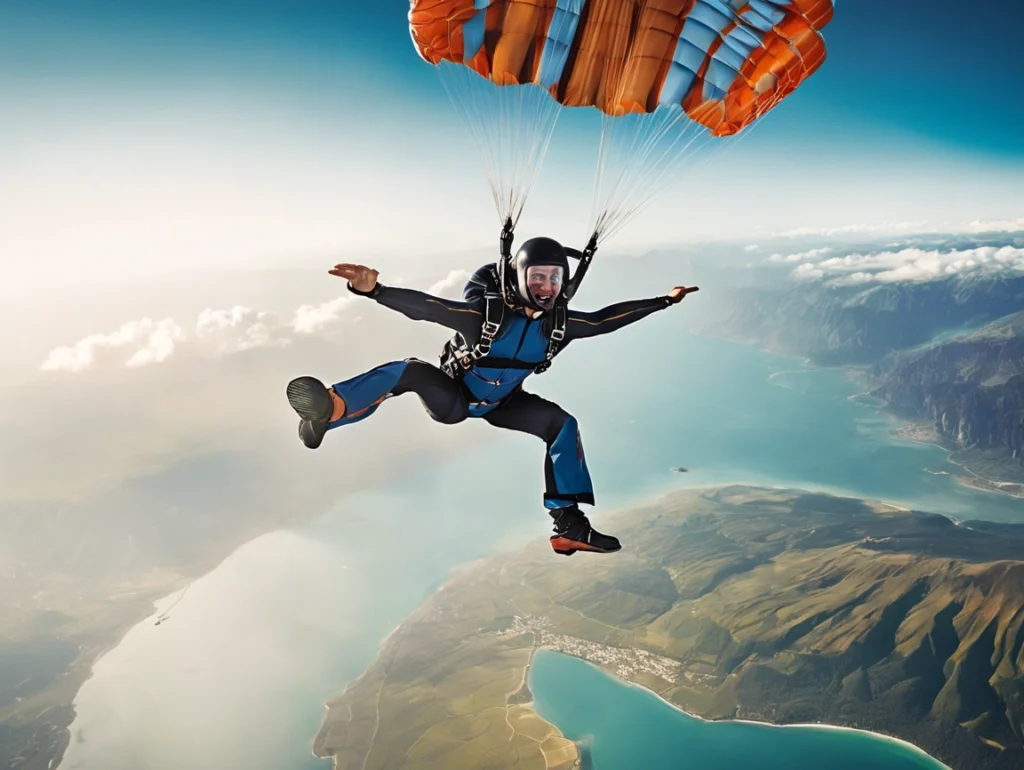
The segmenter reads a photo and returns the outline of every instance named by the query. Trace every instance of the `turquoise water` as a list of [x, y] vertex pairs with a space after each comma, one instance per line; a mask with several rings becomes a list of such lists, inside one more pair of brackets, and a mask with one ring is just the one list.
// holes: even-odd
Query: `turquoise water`
[[[226, 770], [283, 770], [326, 767], [310, 756], [310, 746], [323, 715], [323, 704], [372, 663], [379, 643], [459, 565], [548, 534], [549, 520], [541, 508], [543, 448], [536, 439], [473, 422], [445, 429], [496, 437], [494, 444], [451, 464], [430, 468], [383, 489], [352, 497], [306, 526], [268, 534], [244, 546], [192, 586], [166, 622], [155, 628], [151, 618], [132, 629], [117, 648], [103, 657], [77, 698], [71, 745], [60, 767], [87, 770]], [[851, 400], [858, 388], [834, 372], [809, 371], [796, 362], [750, 348], [684, 334], [677, 316], [665, 312], [643, 322], [647, 332], [582, 341], [567, 348], [552, 371], [531, 382], [531, 389], [564, 405], [578, 417], [597, 494], [596, 523], [603, 511], [686, 486], [741, 482], [797, 486], [875, 498], [963, 517], [1024, 522], [1024, 503], [998, 494], [967, 489], [924, 468], [953, 469], [940, 449], [889, 438], [895, 423]], [[319, 451], [336, 453], [340, 462], [375, 425], [373, 419], [330, 434]], [[413, 420], [427, 420], [415, 399], [398, 399], [386, 405]], [[685, 475], [670, 472], [677, 465], [691, 469]]]
[[734, 770], [741, 767], [762, 770], [865, 770], [942, 770], [947, 767], [910, 745], [870, 733], [805, 726], [778, 727], [744, 722], [707, 722], [674, 709], [651, 692], [614, 679], [581, 659], [542, 649], [535, 655], [528, 680], [538, 713], [561, 729], [566, 738], [579, 742], [585, 770], [632, 770], [636, 768], [661, 768], [677, 770]]

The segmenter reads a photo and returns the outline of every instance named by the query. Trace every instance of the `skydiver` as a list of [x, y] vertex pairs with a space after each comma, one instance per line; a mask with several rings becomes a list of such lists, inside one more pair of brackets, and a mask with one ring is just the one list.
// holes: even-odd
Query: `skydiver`
[[[569, 311], [565, 305], [575, 289], [565, 290], [569, 275], [568, 254], [578, 258], [583, 254], [546, 237], [530, 238], [511, 258], [511, 230], [506, 223], [499, 263], [480, 267], [465, 289], [466, 302], [444, 299], [411, 289], [381, 285], [376, 269], [342, 262], [327, 272], [346, 280], [349, 292], [369, 298], [412, 319], [436, 323], [457, 332], [444, 349], [440, 367], [414, 358], [390, 362], [328, 387], [312, 376], [295, 378], [287, 385], [287, 399], [300, 417], [299, 436], [305, 446], [316, 450], [329, 430], [366, 419], [388, 398], [411, 392], [417, 394], [432, 420], [451, 425], [471, 417], [482, 418], [495, 427], [528, 433], [546, 442], [544, 506], [555, 522], [550, 542], [554, 552], [570, 556], [578, 550], [608, 554], [622, 548], [617, 538], [597, 532], [579, 508], [580, 503], [594, 505], [594, 494], [576, 419], [559, 406], [521, 388], [530, 374], [547, 369], [553, 356], [573, 340], [612, 332], [679, 302], [698, 287], [676, 286], [665, 296], [617, 303], [594, 312]], [[572, 280], [577, 281], [585, 267], [582, 262]], [[594, 239], [587, 249], [596, 248]]]

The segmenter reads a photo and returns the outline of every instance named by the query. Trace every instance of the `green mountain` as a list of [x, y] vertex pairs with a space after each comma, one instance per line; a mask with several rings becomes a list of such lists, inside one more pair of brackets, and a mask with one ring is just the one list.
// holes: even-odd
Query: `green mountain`
[[1024, 762], [1024, 526], [953, 522], [945, 517], [828, 495], [738, 487], [680, 493], [644, 508], [622, 512], [607, 526], [621, 535], [626, 548], [612, 557], [553, 558], [545, 542], [463, 569], [390, 636], [373, 666], [332, 702], [315, 744], [316, 755], [334, 758], [337, 768], [571, 767], [577, 756], [573, 746], [531, 710], [525, 675], [533, 650], [543, 646], [583, 657], [615, 675], [645, 685], [686, 710], [713, 719], [742, 717], [779, 723], [821, 721], [892, 734], [916, 744], [954, 768], [1020, 768]]

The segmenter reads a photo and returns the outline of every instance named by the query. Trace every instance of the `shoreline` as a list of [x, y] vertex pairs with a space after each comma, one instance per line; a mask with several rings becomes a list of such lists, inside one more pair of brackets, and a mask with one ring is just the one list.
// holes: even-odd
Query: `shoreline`
[[[947, 472], [941, 472], [963, 486], [979, 491], [1002, 494], [1015, 499], [1024, 499], [1024, 482], [1002, 481], [986, 477], [971, 468], [967, 462], [954, 460], [954, 456], [958, 450], [951, 449], [943, 443], [940, 435], [925, 422], [900, 417], [888, 410], [888, 405], [884, 400], [871, 395], [870, 390], [848, 395], [847, 399], [892, 421], [906, 423], [901, 427], [893, 428], [888, 432], [891, 438], [934, 447], [946, 453], [945, 461], [971, 476], [965, 476]], [[794, 356], [787, 356], [755, 343], [749, 343], [759, 349], [802, 362], [807, 368], [790, 372], [777, 372], [769, 375], [769, 379], [775, 375], [787, 373], [836, 371], [852, 382], [863, 385], [863, 367], [841, 365], [832, 367], [816, 365], [808, 358], [798, 359]], [[868, 403], [863, 399], [870, 399], [876, 403]], [[933, 473], [925, 468], [926, 472]]]
[[937, 448], [946, 453], [946, 462], [971, 476], [965, 476], [949, 471], [925, 468], [925, 472], [934, 475], [946, 475], [963, 486], [979, 491], [1005, 495], [1015, 499], [1024, 499], [1024, 483], [991, 479], [976, 472], [965, 462], [954, 459], [956, 452], [941, 444], [941, 438], [930, 427], [923, 423], [908, 421], [906, 425], [891, 432], [892, 436], [898, 439]]
[[[141, 618], [135, 609], [140, 599], [126, 599], [126, 607], [116, 613], [116, 620], [88, 644], [80, 645], [79, 654], [65, 669], [66, 681], [74, 682], [73, 693], [67, 700], [57, 699], [46, 701], [47, 705], [29, 724], [66, 709], [66, 719], [58, 718], [52, 723], [56, 728], [40, 752], [45, 756], [48, 770], [56, 770], [62, 763], [74, 737], [72, 728], [78, 717], [78, 696], [84, 685], [94, 677], [96, 665], [108, 654], [115, 650], [135, 627], [160, 616], [159, 604], [180, 594], [197, 578], [190, 578], [179, 572], [178, 577], [168, 583], [172, 590], [164, 594], [165, 588], [147, 591], [149, 598], [142, 599], [141, 603], [147, 607], [147, 613]], [[4, 721], [14, 718], [18, 713], [16, 704], [9, 707]], [[45, 695], [44, 690], [25, 699], [29, 700]], [[85, 632], [86, 637], [90, 637], [94, 630]]]
[[313, 736], [310, 746], [310, 753], [313, 758], [321, 761], [330, 762], [332, 768], [337, 768], [336, 757], [332, 754], [317, 754], [318, 746], [321, 739], [321, 735], [326, 727], [331, 708], [330, 701], [341, 698], [370, 671], [375, 663], [381, 656], [387, 644], [409, 621], [412, 614], [398, 623], [381, 641], [376, 649], [373, 662], [358, 675], [345, 684], [341, 692], [321, 704], [324, 711], [320, 724]]
[[[551, 653], [577, 659], [624, 686], [635, 688], [647, 693], [678, 713], [706, 724], [723, 724], [728, 723], [747, 724], [776, 729], [799, 728], [827, 731], [856, 733], [870, 736], [899, 745], [916, 753], [926, 756], [946, 770], [952, 769], [917, 745], [893, 735], [866, 729], [828, 723], [800, 723], [784, 724], [746, 719], [709, 719], [688, 711], [646, 686], [628, 679], [622, 679], [598, 665], [584, 658], [549, 647], [536, 647], [534, 653], [541, 650]], [[561, 732], [557, 725], [552, 726]], [[531, 664], [533, 659], [533, 654], [531, 654]]]
[[[677, 711], [704, 722], [727, 722], [746, 723], [772, 727], [798, 726], [859, 732], [901, 743], [927, 756], [948, 770], [953, 770], [917, 746], [895, 736], [879, 732], [841, 725], [806, 723], [787, 725], [743, 719], [711, 720], [685, 710], [644, 685], [621, 678], [586, 659], [547, 645], [534, 645], [524, 671], [524, 682], [528, 682], [536, 651], [543, 650], [577, 658], [619, 682], [646, 690]], [[681, 487], [642, 497], [605, 512], [608, 517], [626, 516], [638, 509], [659, 504], [679, 495], [694, 494], [700, 495], [736, 487], [742, 487], [770, 492], [787, 493], [814, 491], [801, 486], [745, 481], [732, 481], [688, 487]], [[409, 625], [423, 608], [421, 604], [382, 638], [376, 648], [373, 660], [361, 673], [346, 683], [338, 694], [320, 703], [324, 711], [310, 748], [310, 754], [315, 759], [331, 763], [331, 767], [336, 770], [337, 766], [334, 754], [317, 754], [317, 742], [327, 722], [331, 707], [330, 701], [343, 697], [362, 677], [366, 675], [386, 651], [388, 643]], [[541, 542], [540, 538], [530, 537], [523, 540], [506, 544], [487, 555], [455, 566], [428, 596], [424, 603], [460, 579], [465, 572], [503, 554], [512, 554], [532, 541]], [[820, 492], [842, 499], [860, 500], [879, 505], [904, 514], [911, 514], [914, 509], [886, 500], [858, 496], [850, 491], [819, 485]], [[557, 733], [567, 740], [560, 728], [543, 717], [536, 709], [534, 695], [529, 702], [522, 704], [530, 708]], [[959, 526], [962, 522], [950, 514], [937, 513]]]

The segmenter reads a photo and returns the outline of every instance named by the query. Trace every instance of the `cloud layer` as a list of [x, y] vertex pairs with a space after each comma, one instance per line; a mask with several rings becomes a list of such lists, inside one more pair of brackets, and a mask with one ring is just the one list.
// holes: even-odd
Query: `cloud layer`
[[93, 366], [104, 351], [115, 349], [126, 349], [130, 352], [124, 362], [124, 366], [135, 367], [163, 361], [171, 356], [177, 343], [183, 341], [186, 335], [180, 326], [171, 318], [155, 321], [147, 317], [125, 323], [114, 332], [90, 334], [73, 345], [58, 348], [50, 352], [40, 368], [44, 371], [59, 371], [80, 372]]
[[461, 269], [451, 270], [445, 278], [433, 284], [426, 292], [436, 296], [452, 299], [461, 298], [462, 290], [465, 285], [471, 277], [470, 273]]
[[803, 227], [776, 233], [776, 237], [797, 237], [816, 236], [831, 237], [848, 235], [867, 234], [927, 232], [937, 232], [953, 234], [973, 234], [989, 232], [1007, 232], [1024, 231], [1024, 217], [1013, 219], [927, 222], [928, 221], [908, 221], [871, 224], [851, 224], [828, 228], [817, 228]]
[[842, 256], [828, 257], [829, 249], [820, 249], [786, 256], [774, 255], [768, 261], [787, 263], [801, 263], [791, 272], [795, 279], [824, 280], [834, 285], [855, 285], [875, 283], [922, 282], [941, 280], [955, 276], [988, 275], [1007, 273], [1024, 273], [1024, 248], [1005, 246], [981, 246], [969, 249], [934, 249], [908, 248], [870, 253], [853, 253]]
[[[346, 294], [319, 304], [303, 304], [284, 317], [278, 314], [237, 305], [227, 309], [207, 308], [198, 313], [193, 322], [180, 322], [172, 318], [157, 320], [147, 317], [126, 322], [113, 331], [91, 334], [72, 344], [54, 349], [45, 358], [40, 368], [44, 371], [77, 373], [102, 365], [113, 365], [134, 368], [165, 362], [181, 347], [199, 355], [221, 357], [258, 348], [290, 345], [296, 338], [328, 332], [344, 323], [356, 323], [360, 320], [354, 309], [356, 298]], [[426, 291], [436, 296], [458, 298], [469, 275], [465, 270], [451, 270], [446, 277], [433, 283]]]

